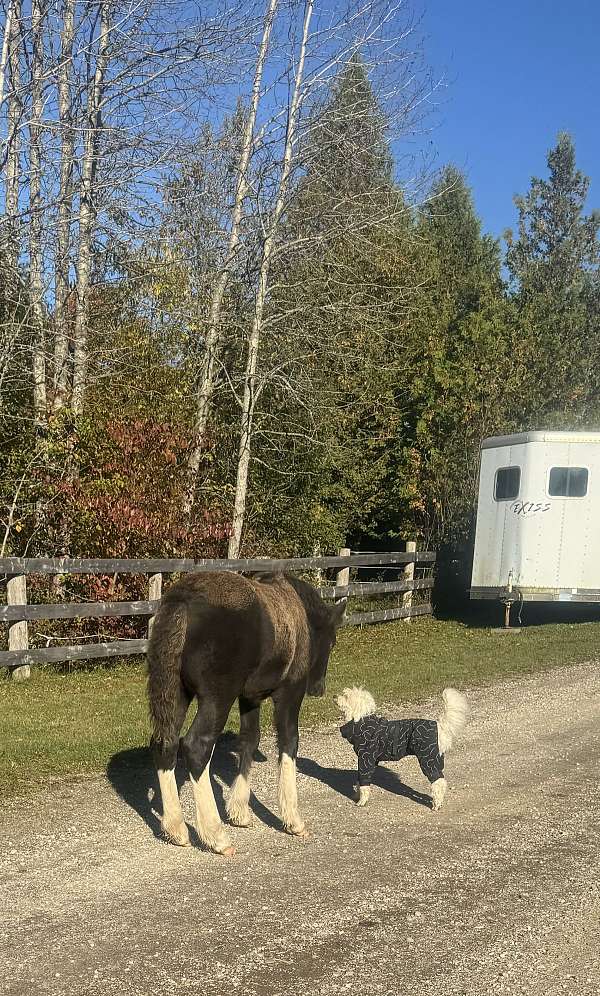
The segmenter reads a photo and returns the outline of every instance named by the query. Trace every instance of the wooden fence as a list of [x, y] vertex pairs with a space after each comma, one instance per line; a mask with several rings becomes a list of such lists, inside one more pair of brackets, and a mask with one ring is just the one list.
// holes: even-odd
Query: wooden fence
[[[398, 605], [375, 610], [349, 612], [346, 624], [357, 625], [401, 619], [409, 621], [414, 617], [431, 613], [430, 598], [420, 604], [413, 604], [413, 591], [429, 592], [433, 585], [433, 577], [415, 577], [415, 570], [430, 571], [435, 561], [435, 553], [416, 550], [416, 543], [406, 543], [406, 551], [386, 553], [354, 553], [344, 548], [335, 556], [284, 559], [190, 560], [97, 560], [26, 558], [0, 558], [0, 573], [6, 581], [6, 604], [0, 605], [0, 623], [8, 624], [8, 650], [0, 651], [0, 667], [10, 668], [16, 678], [28, 677], [30, 663], [51, 663], [144, 654], [148, 644], [148, 639], [129, 639], [74, 646], [49, 646], [34, 649], [29, 646], [28, 622], [46, 620], [139, 616], [149, 616], [148, 633], [161, 598], [163, 575], [225, 570], [244, 572], [318, 572], [337, 569], [336, 584], [321, 584], [320, 589], [323, 599], [333, 599], [398, 595]], [[149, 576], [147, 601], [67, 602], [53, 604], [27, 604], [27, 575], [112, 575], [117, 574]], [[402, 579], [389, 581], [350, 581], [350, 571], [356, 568], [402, 571]]]

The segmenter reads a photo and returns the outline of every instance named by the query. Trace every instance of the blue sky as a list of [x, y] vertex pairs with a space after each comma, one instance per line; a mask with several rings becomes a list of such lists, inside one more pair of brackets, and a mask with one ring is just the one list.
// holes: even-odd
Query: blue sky
[[560, 130], [570, 131], [575, 141], [578, 167], [592, 179], [588, 207], [600, 207], [600, 0], [502, 0], [429, 0], [422, 23], [426, 60], [436, 73], [445, 75], [448, 85], [441, 95], [436, 124], [423, 143], [433, 143], [439, 165], [451, 161], [466, 173], [484, 229], [496, 235], [517, 222], [512, 195], [526, 192], [532, 175], [545, 175], [546, 154]]

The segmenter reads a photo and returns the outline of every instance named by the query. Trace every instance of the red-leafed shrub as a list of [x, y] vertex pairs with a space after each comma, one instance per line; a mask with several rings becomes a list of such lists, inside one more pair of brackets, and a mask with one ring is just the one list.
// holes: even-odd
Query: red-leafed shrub
[[58, 486], [62, 501], [54, 506], [69, 533], [69, 551], [72, 556], [114, 558], [173, 557], [218, 557], [224, 554], [229, 528], [227, 512], [209, 494], [202, 502], [196, 501], [189, 517], [183, 514], [187, 484], [188, 434], [168, 424], [154, 422], [147, 418], [112, 420], [102, 425], [82, 425], [72, 456], [78, 472], [67, 476]]

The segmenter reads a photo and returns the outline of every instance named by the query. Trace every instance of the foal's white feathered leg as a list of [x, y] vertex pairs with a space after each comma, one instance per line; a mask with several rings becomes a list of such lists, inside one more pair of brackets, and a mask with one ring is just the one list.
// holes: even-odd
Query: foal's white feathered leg
[[252, 815], [249, 804], [250, 796], [250, 781], [240, 772], [234, 780], [226, 805], [227, 814], [232, 824], [239, 827], [248, 827], [252, 825]]
[[210, 757], [201, 775], [197, 780], [191, 775], [191, 780], [196, 807], [197, 827], [200, 838], [207, 847], [217, 853], [230, 857], [234, 855], [235, 851], [221, 821], [215, 801], [210, 778], [210, 762], [212, 758], [212, 750]]
[[161, 821], [161, 827], [164, 835], [172, 842], [180, 846], [189, 846], [189, 832], [184, 819], [178, 792], [174, 769], [158, 769], [158, 776], [162, 802], [163, 815]]
[[231, 823], [240, 827], [250, 827], [253, 822], [252, 814], [249, 803], [251, 790], [250, 786], [253, 761], [260, 739], [260, 705], [241, 696], [239, 700], [240, 712], [240, 730], [238, 742], [239, 750], [239, 764], [238, 773], [233, 783], [226, 805], [228, 817]]
[[292, 834], [306, 837], [307, 833], [304, 822], [299, 813], [297, 797], [296, 770], [296, 761], [283, 751], [280, 759], [279, 770], [279, 802], [283, 825], [286, 831]]

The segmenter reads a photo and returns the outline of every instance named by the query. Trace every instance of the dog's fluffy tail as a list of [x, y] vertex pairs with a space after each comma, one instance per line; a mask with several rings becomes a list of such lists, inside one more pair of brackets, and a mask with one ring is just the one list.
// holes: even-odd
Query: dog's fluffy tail
[[453, 743], [455, 736], [459, 734], [466, 724], [468, 716], [468, 706], [466, 698], [454, 688], [446, 688], [442, 694], [444, 708], [438, 719], [438, 740], [440, 753], [443, 754], [450, 749]]

